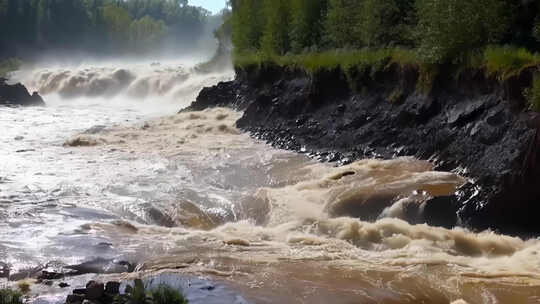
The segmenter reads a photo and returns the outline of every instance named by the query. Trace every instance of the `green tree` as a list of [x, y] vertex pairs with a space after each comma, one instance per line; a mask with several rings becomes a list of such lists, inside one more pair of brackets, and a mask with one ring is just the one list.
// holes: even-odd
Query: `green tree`
[[127, 41], [129, 37], [130, 26], [132, 22], [132, 18], [128, 11], [121, 7], [114, 5], [110, 4], [103, 7], [103, 18], [105, 23], [107, 27], [108, 32], [112, 40], [118, 42]]
[[263, 0], [232, 0], [231, 3], [232, 9], [234, 13], [232, 19], [233, 34], [232, 39], [235, 46], [235, 51], [240, 53], [245, 51], [256, 50], [260, 49], [264, 26], [265, 26], [265, 17], [263, 7]]
[[359, 26], [359, 32], [362, 39], [362, 43], [367, 46], [374, 47], [383, 47], [397, 45], [412, 45], [412, 28], [415, 22], [414, 0], [364, 0], [362, 10]]
[[538, 4], [538, 12], [536, 17], [534, 26], [532, 30], [533, 37], [537, 40], [536, 41], [540, 43], [540, 4]]
[[419, 40], [419, 52], [427, 61], [435, 63], [446, 62], [458, 58], [467, 51], [484, 46], [489, 43], [497, 43], [509, 23], [504, 13], [504, 2], [500, 0], [478, 0], [474, 1], [464, 0], [417, 0], [416, 4], [419, 21], [417, 29]]
[[362, 35], [360, 27], [364, 0], [329, 0], [329, 4], [327, 16], [325, 22], [326, 34], [325, 39], [329, 46], [338, 48], [349, 47], [358, 47], [362, 46]]
[[264, 6], [266, 21], [263, 34], [261, 47], [263, 51], [269, 54], [277, 54], [281, 55], [284, 54], [290, 50], [289, 28], [290, 22], [290, 15], [289, 0], [264, 0]]
[[146, 16], [142, 18], [132, 22], [129, 28], [129, 35], [132, 46], [137, 50], [144, 51], [152, 47], [152, 46], [159, 45], [166, 36], [167, 34], [167, 28], [165, 24], [162, 20], [158, 21], [149, 16]]
[[299, 53], [304, 49], [312, 46], [319, 47], [321, 43], [323, 31], [323, 16], [325, 16], [328, 4], [328, 0], [291, 0], [290, 6], [291, 14], [290, 35], [291, 43], [291, 47], [294, 52]]
[[115, 52], [133, 49], [128, 42], [133, 15], [139, 20], [147, 16], [158, 22], [162, 20], [169, 29], [167, 36], [167, 45], [179, 48], [186, 44], [181, 42], [195, 40], [203, 34], [210, 13], [206, 10], [188, 5], [188, 0], [8, 0], [0, 0], [0, 58], [19, 56], [20, 49], [30, 54], [32, 50], [65, 49], [83, 49], [87, 51], [100, 53], [105, 52]]

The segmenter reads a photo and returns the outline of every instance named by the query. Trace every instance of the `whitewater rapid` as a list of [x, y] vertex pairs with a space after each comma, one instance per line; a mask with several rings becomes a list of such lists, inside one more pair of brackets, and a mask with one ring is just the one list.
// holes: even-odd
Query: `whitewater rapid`
[[[10, 265], [12, 274], [22, 273], [53, 261], [67, 266], [99, 258], [131, 262], [141, 274], [150, 276], [170, 271], [213, 278], [240, 290], [250, 303], [536, 303], [540, 300], [540, 239], [525, 240], [489, 232], [474, 233], [462, 228], [448, 229], [406, 223], [403, 219], [410, 208], [419, 209], [429, 197], [452, 194], [466, 180], [456, 173], [434, 171], [431, 163], [406, 157], [389, 160], [366, 159], [344, 166], [316, 162], [306, 156], [272, 148], [237, 129], [235, 123], [242, 114], [223, 107], [196, 112], [176, 112], [190, 103], [202, 87], [231, 78], [233, 73], [203, 74], [179, 65], [137, 64], [136, 65], [41, 69], [21, 74], [26, 84], [45, 96], [46, 108], [0, 108], [2, 170], [0, 176], [0, 262]], [[359, 221], [357, 214], [366, 210], [375, 213], [371, 221]]]

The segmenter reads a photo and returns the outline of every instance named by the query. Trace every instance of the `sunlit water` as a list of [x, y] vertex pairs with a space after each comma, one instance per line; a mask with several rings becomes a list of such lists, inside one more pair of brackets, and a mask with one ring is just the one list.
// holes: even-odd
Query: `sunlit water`
[[[52, 69], [32, 71], [21, 76], [28, 85], [45, 93], [46, 108], [0, 108], [0, 262], [9, 265], [11, 274], [20, 275], [53, 261], [60, 265], [72, 265], [101, 258], [113, 260], [100, 268], [105, 272], [122, 271], [119, 261], [126, 261], [137, 266], [138, 273], [151, 277], [163, 272], [202, 276], [227, 284], [252, 303], [449, 303], [538, 303], [540, 299], [540, 240], [527, 241], [488, 232], [472, 233], [463, 229], [450, 230], [422, 225], [411, 225], [399, 219], [409, 204], [421, 204], [428, 197], [452, 193], [465, 180], [456, 174], [432, 171], [432, 164], [408, 158], [389, 160], [365, 160], [340, 168], [316, 162], [305, 156], [274, 149], [253, 139], [234, 127], [241, 114], [225, 108], [176, 114], [177, 110], [189, 104], [203, 86], [232, 77], [230, 73], [198, 75], [180, 66], [134, 65]], [[378, 220], [370, 222], [359, 221], [352, 216], [365, 209], [378, 211]]]

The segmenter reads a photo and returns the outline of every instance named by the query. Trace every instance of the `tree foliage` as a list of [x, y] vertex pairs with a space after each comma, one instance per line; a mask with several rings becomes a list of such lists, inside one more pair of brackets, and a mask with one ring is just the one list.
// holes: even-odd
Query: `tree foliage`
[[415, 18], [414, 1], [406, 0], [363, 0], [360, 19], [359, 28], [360, 35], [363, 45], [370, 47], [376, 47], [402, 45], [412, 46], [414, 44], [413, 29], [416, 20]]
[[255, 50], [259, 49], [261, 46], [261, 39], [265, 23], [264, 13], [263, 10], [264, 4], [262, 0], [231, 0], [231, 4], [233, 12], [232, 23], [233, 31], [232, 40], [238, 51]]
[[324, 27], [323, 17], [326, 15], [328, 4], [327, 0], [322, 1], [304, 0], [291, 0], [290, 8], [291, 10], [290, 31], [291, 49], [297, 53], [303, 51], [304, 49], [313, 47], [317, 48], [321, 46]]
[[326, 30], [326, 41], [330, 46], [339, 48], [350, 47], [358, 47], [362, 46], [362, 34], [359, 26], [361, 23], [363, 0], [329, 0], [329, 4], [328, 11], [325, 22]]
[[160, 42], [166, 42], [171, 45], [182, 46], [184, 41], [193, 41], [203, 35], [209, 12], [201, 8], [190, 6], [186, 0], [0, 0], [0, 57], [20, 56], [21, 53], [46, 49], [70, 49], [77, 48], [92, 52], [128, 52], [140, 47], [147, 48], [150, 43], [158, 48]]
[[133, 19], [127, 10], [121, 7], [114, 5], [110, 4], [103, 7], [103, 19], [107, 29], [108, 33], [113, 40], [120, 41], [126, 41], [130, 32], [130, 27]]
[[237, 54], [244, 54], [253, 51], [268, 55], [300, 54], [309, 51], [321, 52], [334, 49], [389, 48], [410, 49], [427, 63], [451, 63], [460, 60], [469, 53], [492, 44], [509, 44], [534, 50], [540, 48], [540, 3], [536, 0], [474, 0], [321, 0], [232, 0], [232, 31], [234, 47]]
[[264, 29], [262, 39], [262, 48], [264, 52], [271, 54], [285, 54], [290, 48], [289, 30], [290, 18], [290, 11], [289, 0], [264, 0], [264, 7], [266, 23]]
[[420, 54], [430, 62], [436, 62], [447, 61], [453, 58], [457, 58], [466, 51], [484, 46], [489, 43], [497, 43], [506, 30], [509, 22], [504, 15], [504, 2], [500, 0], [478, 0], [474, 1], [464, 0], [417, 0], [417, 10], [419, 18], [418, 28], [420, 40], [419, 45]]
[[167, 28], [162, 19], [158, 21], [149, 16], [146, 16], [140, 19], [139, 19], [132, 22], [129, 28], [129, 36], [131, 41], [134, 48], [140, 50], [146, 50], [159, 43], [166, 37], [167, 33]]

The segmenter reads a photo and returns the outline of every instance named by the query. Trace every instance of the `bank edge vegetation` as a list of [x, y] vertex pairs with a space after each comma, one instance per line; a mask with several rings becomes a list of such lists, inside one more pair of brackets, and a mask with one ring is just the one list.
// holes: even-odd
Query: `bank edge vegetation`
[[236, 69], [258, 68], [270, 64], [316, 73], [322, 70], [340, 69], [348, 75], [358, 75], [358, 70], [373, 73], [386, 69], [393, 65], [416, 69], [420, 74], [418, 88], [429, 91], [435, 78], [441, 73], [450, 73], [456, 77], [466, 70], [480, 70], [488, 76], [503, 82], [533, 68], [535, 74], [532, 87], [524, 91], [524, 95], [529, 101], [532, 109], [540, 111], [540, 56], [537, 52], [540, 48], [540, 3], [535, 0], [361, 0], [231, 0], [232, 16], [224, 23], [224, 27], [230, 27], [235, 50], [234, 61]]

